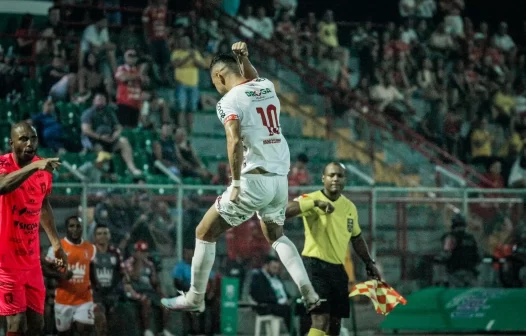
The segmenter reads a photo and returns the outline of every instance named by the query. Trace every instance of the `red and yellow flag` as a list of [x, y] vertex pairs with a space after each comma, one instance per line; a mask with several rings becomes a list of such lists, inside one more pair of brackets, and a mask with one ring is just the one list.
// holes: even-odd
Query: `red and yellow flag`
[[387, 315], [394, 309], [397, 304], [402, 303], [404, 306], [407, 302], [405, 298], [404, 298], [390, 286], [386, 282], [375, 280], [370, 280], [355, 285], [351, 290], [349, 297], [360, 295], [364, 295], [370, 298], [375, 308], [376, 312], [383, 315]]

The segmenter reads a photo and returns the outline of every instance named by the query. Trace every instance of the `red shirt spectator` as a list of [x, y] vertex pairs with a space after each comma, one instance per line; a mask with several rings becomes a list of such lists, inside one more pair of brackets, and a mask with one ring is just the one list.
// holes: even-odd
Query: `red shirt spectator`
[[166, 20], [168, 12], [166, 6], [160, 4], [149, 6], [144, 10], [142, 17], [142, 21], [145, 26], [145, 33], [148, 40], [163, 40], [167, 38]]
[[[117, 105], [125, 105], [134, 108], [139, 109], [142, 103], [141, 96], [141, 80], [139, 76], [140, 75], [139, 71], [136, 66], [122, 65], [118, 67], [115, 77], [117, 81]], [[119, 80], [119, 76], [124, 75], [134, 79], [124, 80]]]
[[310, 185], [312, 181], [307, 169], [308, 159], [307, 155], [302, 153], [298, 155], [296, 163], [292, 167], [288, 177], [289, 186], [293, 186]]

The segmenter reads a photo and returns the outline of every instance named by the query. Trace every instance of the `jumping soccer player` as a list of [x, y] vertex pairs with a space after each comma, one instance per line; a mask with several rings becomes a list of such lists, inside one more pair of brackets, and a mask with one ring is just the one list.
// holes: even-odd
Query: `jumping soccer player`
[[[82, 226], [80, 220], [77, 216], [70, 216], [65, 220], [66, 232], [66, 237], [62, 240], [62, 244], [69, 257], [68, 264], [68, 270], [72, 272], [71, 277], [59, 279], [56, 290], [55, 303], [55, 324], [60, 336], [77, 334], [82, 336], [91, 334], [94, 329], [94, 306], [91, 288], [90, 277], [90, 266], [96, 255], [96, 247], [92, 244], [82, 239]], [[50, 250], [47, 257], [48, 261], [53, 261], [53, 252]]]
[[217, 105], [217, 113], [226, 130], [228, 156], [232, 175], [232, 183], [207, 212], [196, 229], [196, 242], [191, 271], [191, 286], [189, 292], [175, 298], [161, 300], [162, 304], [168, 309], [187, 311], [204, 311], [205, 307], [204, 298], [210, 272], [214, 262], [216, 250], [216, 241], [223, 232], [246, 221], [257, 212], [264, 235], [275, 250], [301, 292], [308, 310], [318, 307], [321, 300], [313, 288], [296, 247], [283, 233], [283, 227], [288, 199], [288, 185], [287, 176], [290, 165], [290, 155], [288, 145], [281, 131], [279, 122], [280, 110], [280, 102], [272, 82], [267, 79], [260, 78], [249, 60], [247, 47], [244, 42], [237, 42], [232, 47], [233, 54], [217, 55], [211, 62], [210, 69], [212, 80], [219, 93], [224, 95]]
[[303, 252], [304, 262], [316, 291], [328, 300], [311, 311], [312, 324], [308, 336], [340, 335], [341, 319], [349, 317], [350, 311], [348, 284], [349, 279], [344, 266], [350, 239], [354, 250], [364, 262], [369, 276], [376, 279], [380, 279], [380, 275], [369, 253], [367, 245], [361, 234], [356, 206], [341, 193], [346, 184], [346, 169], [339, 163], [332, 162], [325, 167], [322, 177], [324, 189], [302, 196], [288, 204], [286, 212], [286, 218], [302, 215], [305, 229], [305, 243]]
[[44, 303], [46, 294], [40, 260], [39, 226], [42, 225], [51, 243], [51, 248], [54, 254], [56, 267], [63, 268], [67, 263], [67, 256], [63, 249], [55, 227], [53, 212], [48, 197], [52, 189], [52, 172], [60, 166], [59, 158], [43, 159], [37, 157], [38, 139], [35, 129], [26, 122], [20, 122], [12, 126], [9, 143], [12, 153], [0, 156], [0, 316], [6, 316], [7, 324], [7, 336], [19, 336], [23, 335], [38, 336], [43, 328]]

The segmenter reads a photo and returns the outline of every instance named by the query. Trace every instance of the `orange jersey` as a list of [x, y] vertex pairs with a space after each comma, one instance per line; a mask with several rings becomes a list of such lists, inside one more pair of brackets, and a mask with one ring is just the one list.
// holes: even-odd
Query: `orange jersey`
[[[96, 247], [91, 243], [84, 241], [77, 245], [72, 243], [65, 238], [61, 240], [63, 248], [68, 256], [68, 270], [74, 273], [70, 280], [59, 280], [56, 292], [56, 298], [54, 302], [65, 305], [78, 305], [93, 301], [90, 280], [90, 265], [96, 254]], [[48, 260], [53, 260], [55, 256], [51, 247], [48, 254]]]

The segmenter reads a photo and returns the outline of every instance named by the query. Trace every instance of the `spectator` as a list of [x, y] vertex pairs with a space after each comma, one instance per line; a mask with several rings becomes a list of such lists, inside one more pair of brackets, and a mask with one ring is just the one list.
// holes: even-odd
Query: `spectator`
[[43, 147], [49, 148], [56, 152], [65, 152], [64, 135], [63, 127], [57, 119], [55, 111], [55, 106], [52, 100], [48, 98], [42, 106], [42, 112], [32, 117], [32, 121], [39, 137], [39, 139]]
[[57, 100], [65, 101], [73, 97], [77, 89], [77, 76], [72, 73], [68, 73], [65, 65], [64, 60], [61, 56], [53, 57], [52, 63], [44, 68], [42, 72], [42, 81], [41, 85], [42, 91]]
[[420, 19], [424, 19], [424, 22], [431, 21], [433, 18], [435, 14], [437, 9], [436, 0], [418, 0], [417, 3], [415, 12], [415, 16]]
[[273, 22], [270, 18], [266, 16], [266, 12], [265, 8], [261, 6], [261, 7], [258, 8], [257, 12], [257, 16], [255, 19], [257, 26], [256, 32], [257, 30], [265, 39], [269, 40], [273, 37], [274, 31], [274, 26]]
[[433, 50], [439, 53], [444, 57], [446, 56], [455, 49], [456, 45], [451, 35], [447, 33], [445, 24], [440, 23], [435, 31], [431, 35], [429, 41], [429, 47]]
[[141, 117], [140, 117], [142, 126], [144, 129], [157, 130], [161, 129], [162, 125], [166, 123], [171, 123], [170, 112], [170, 108], [166, 100], [161, 97], [154, 91], [148, 93], [144, 92], [143, 95], [144, 100], [142, 105], [141, 112]]
[[442, 254], [439, 259], [445, 263], [446, 267], [447, 277], [449, 286], [455, 288], [470, 288], [476, 286], [478, 274], [476, 269], [480, 261], [478, 248], [474, 236], [466, 232], [466, 221], [462, 215], [457, 214], [452, 218], [451, 232], [447, 233], [442, 237], [443, 249]]
[[[94, 215], [95, 224], [107, 226], [110, 230], [112, 234], [111, 237], [111, 242], [114, 246], [122, 242], [124, 237], [129, 237], [129, 233], [134, 219], [135, 213], [129, 206], [126, 201], [122, 196], [119, 189], [106, 191], [106, 196], [95, 206]], [[119, 245], [120, 250], [124, 250], [123, 246]], [[91, 228], [94, 229], [95, 225]]]
[[99, 93], [95, 95], [93, 102], [93, 106], [85, 111], [82, 115], [81, 120], [81, 126], [83, 138], [82, 140], [84, 148], [99, 151], [103, 150], [111, 153], [120, 152], [121, 156], [132, 175], [137, 176], [143, 173], [136, 167], [133, 161], [133, 154], [131, 146], [129, 142], [126, 138], [121, 136], [123, 128], [119, 123], [117, 117], [113, 111], [108, 109], [105, 95]]
[[279, 18], [276, 24], [276, 34], [279, 40], [284, 43], [287, 48], [289, 47], [292, 42], [296, 40], [297, 36], [296, 27], [292, 21], [289, 14], [287, 12], [283, 12]]
[[498, 90], [493, 99], [492, 114], [492, 119], [504, 129], [508, 134], [511, 130], [511, 124], [514, 117], [516, 113], [516, 101], [513, 95], [512, 83], [507, 82]]
[[478, 121], [472, 133], [470, 138], [471, 144], [471, 153], [472, 163], [477, 164], [485, 164], [489, 160], [492, 155], [492, 143], [494, 139], [493, 135], [489, 132], [488, 127], [488, 119], [485, 117], [481, 117]]
[[19, 99], [19, 95], [23, 89], [23, 81], [26, 76], [20, 64], [19, 58], [15, 55], [11, 49], [5, 54], [3, 63], [0, 63], [0, 98], [5, 98], [8, 96], [10, 96], [11, 101], [15, 102]]
[[341, 70], [341, 64], [338, 58], [337, 52], [338, 53], [337, 49], [331, 47], [327, 49], [327, 52], [320, 61], [320, 71], [326, 75], [332, 82], [336, 82], [340, 76]]
[[290, 17], [295, 18], [296, 14], [296, 10], [298, 6], [298, 1], [296, 0], [275, 0], [273, 3], [275, 11], [275, 18], [280, 17], [282, 13], [287, 13]]
[[508, 34], [508, 27], [507, 23], [503, 22], [501, 22], [499, 26], [499, 28], [498, 33], [494, 35], [493, 39], [494, 39], [495, 46], [503, 52], [506, 53], [512, 52], [511, 51], [516, 48], [516, 46], [513, 40]]
[[110, 167], [109, 163], [112, 157], [110, 153], [102, 151], [100, 151], [94, 161], [90, 161], [86, 162], [79, 167], [78, 171], [86, 177], [86, 181], [84, 182], [99, 184], [103, 182], [116, 182], [117, 179], [116, 176], [110, 173]]
[[291, 312], [289, 294], [286, 292], [284, 282], [280, 279], [281, 265], [279, 259], [269, 256], [261, 269], [253, 271], [250, 287], [250, 293], [251, 297], [257, 304], [254, 308], [258, 315], [274, 315], [283, 318], [287, 328], [290, 328], [291, 322]]
[[161, 128], [159, 139], [153, 142], [152, 146], [152, 150], [154, 155], [155, 160], [158, 160], [162, 163], [175, 175], [180, 176], [181, 174], [180, 169], [180, 165], [177, 159], [177, 149], [176, 143], [174, 139], [174, 128], [172, 124], [164, 123]]
[[405, 18], [412, 17], [416, 15], [416, 6], [417, 8], [416, 0], [400, 0], [399, 3], [399, 13], [401, 17]]
[[98, 93], [102, 93], [109, 95], [113, 92], [112, 81], [104, 77], [99, 71], [99, 61], [94, 53], [90, 52], [85, 56], [83, 67], [80, 68], [78, 74], [78, 83], [79, 97], [77, 98], [84, 102], [93, 97]]
[[297, 186], [312, 185], [312, 179], [308, 171], [307, 167], [309, 160], [307, 155], [301, 152], [296, 159], [296, 163], [292, 167], [289, 174], [288, 179], [289, 186]]
[[110, 71], [106, 71], [108, 75], [116, 70], [117, 66], [115, 55], [115, 50], [116, 48], [114, 44], [110, 42], [108, 28], [108, 22], [106, 18], [102, 16], [98, 16], [94, 21], [94, 23], [86, 27], [83, 33], [80, 45], [79, 69], [84, 64], [84, 60], [89, 53], [93, 53], [97, 58], [97, 60], [107, 60], [111, 67]]
[[395, 103], [400, 103], [406, 107], [410, 109], [410, 106], [403, 94], [393, 85], [393, 81], [392, 74], [386, 73], [379, 76], [379, 83], [371, 88], [371, 94], [370, 92], [371, 99], [376, 105], [380, 111], [387, 111], [388, 108], [398, 111], [398, 114], [401, 114], [400, 105]]
[[227, 163], [221, 162], [218, 165], [217, 170], [217, 174], [212, 178], [211, 183], [213, 185], [219, 185], [226, 186], [230, 185], [231, 181], [230, 174], [230, 167]]
[[494, 160], [490, 162], [487, 168], [487, 172], [484, 175], [485, 179], [490, 183], [483, 183], [480, 187], [487, 188], [499, 189], [505, 187], [505, 183], [501, 173], [502, 173], [502, 163], [498, 160]]
[[66, 51], [62, 42], [59, 38], [57, 38], [53, 28], [47, 28], [41, 32], [40, 37], [35, 45], [35, 51], [36, 61], [40, 64], [46, 64], [53, 60], [53, 58], [58, 57], [66, 58]]
[[145, 39], [148, 43], [150, 48], [150, 53], [155, 63], [159, 68], [162, 77], [165, 82], [169, 79], [166, 76], [170, 60], [170, 54], [168, 49], [167, 36], [167, 30], [166, 23], [168, 16], [168, 12], [165, 4], [165, 0], [153, 0], [149, 6], [143, 11], [142, 19]]
[[117, 83], [117, 117], [120, 124], [127, 128], [135, 128], [139, 125], [140, 110], [142, 103], [142, 86], [146, 84], [148, 80], [140, 71], [137, 66], [137, 58], [138, 56], [136, 50], [131, 49], [125, 52], [124, 56], [125, 64], [120, 66], [115, 73], [115, 79]]
[[252, 39], [254, 36], [254, 31], [258, 32], [259, 25], [257, 21], [253, 15], [253, 6], [248, 5], [243, 8], [242, 13], [236, 18], [241, 24], [239, 27], [239, 33], [245, 38]]
[[318, 25], [318, 38], [321, 43], [319, 50], [319, 59], [325, 52], [326, 48], [332, 47], [337, 48], [339, 47], [338, 32], [337, 26], [334, 20], [332, 10], [327, 10]]
[[456, 37], [464, 37], [464, 26], [462, 18], [461, 13], [465, 7], [464, 0], [440, 0], [441, 9], [443, 10], [445, 15], [444, 19], [445, 27], [446, 32]]
[[[132, 257], [125, 261], [127, 272], [130, 275], [132, 288], [138, 295], [132, 298], [139, 302], [141, 315], [141, 321], [144, 332], [144, 336], [153, 336], [155, 335], [151, 329], [150, 322], [152, 311], [152, 307], [160, 308], [160, 300], [164, 296], [155, 266], [148, 257], [148, 244], [142, 241], [138, 241], [135, 245], [135, 251]], [[163, 336], [174, 336], [167, 328], [170, 315], [168, 311], [161, 309], [163, 328]]]
[[191, 47], [189, 38], [184, 36], [181, 40], [180, 48], [174, 50], [171, 57], [173, 65], [175, 69], [176, 93], [176, 98], [178, 105], [178, 127], [185, 127], [188, 132], [192, 132], [193, 124], [193, 113], [197, 111], [199, 100], [199, 68], [206, 68], [205, 62], [200, 52]]
[[520, 154], [513, 164], [511, 170], [508, 181], [508, 186], [514, 188], [526, 188], [526, 146], [523, 146], [522, 150]]
[[122, 22], [121, 17], [121, 12], [115, 8], [121, 8], [120, 0], [102, 0], [103, 8], [104, 8], [106, 12], [106, 17], [109, 23], [110, 24], [117, 25], [121, 25]]
[[213, 175], [206, 169], [199, 156], [194, 149], [190, 144], [190, 142], [187, 138], [187, 134], [185, 128], [179, 127], [176, 131], [175, 135], [176, 149], [176, 154], [180, 169], [181, 173], [184, 178], [189, 177], [199, 177], [203, 181], [209, 181]]
[[37, 36], [33, 25], [34, 21], [34, 17], [30, 14], [26, 14], [22, 17], [19, 29], [15, 32], [16, 40], [16, 50], [17, 54], [23, 57], [29, 57], [33, 56], [33, 47], [36, 41], [35, 37]]

